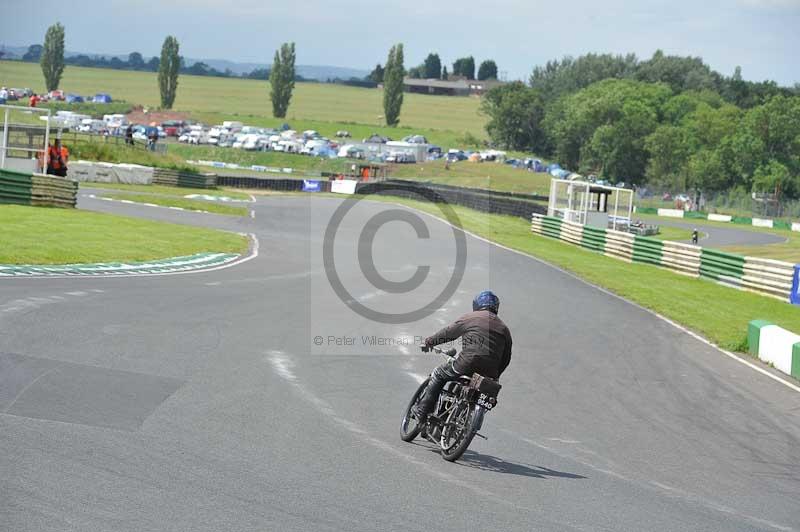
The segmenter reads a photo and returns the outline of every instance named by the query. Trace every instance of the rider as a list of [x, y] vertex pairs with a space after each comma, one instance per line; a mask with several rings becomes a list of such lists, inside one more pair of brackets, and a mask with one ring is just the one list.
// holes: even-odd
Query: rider
[[485, 377], [498, 379], [510, 362], [512, 343], [511, 335], [507, 327], [497, 315], [500, 302], [498, 297], [491, 291], [483, 291], [475, 297], [472, 304], [474, 311], [459, 318], [453, 323], [425, 340], [423, 351], [428, 351], [434, 346], [462, 338], [462, 351], [457, 357], [451, 359], [434, 369], [423, 395], [416, 407], [414, 412], [419, 421], [424, 421], [433, 410], [437, 399], [446, 382], [457, 378], [462, 375], [470, 375], [478, 373]]

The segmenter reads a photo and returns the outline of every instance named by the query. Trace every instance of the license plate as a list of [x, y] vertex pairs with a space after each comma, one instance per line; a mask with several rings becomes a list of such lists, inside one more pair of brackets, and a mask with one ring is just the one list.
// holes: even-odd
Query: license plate
[[487, 409], [487, 410], [491, 410], [494, 406], [493, 402], [490, 399], [486, 394], [482, 393], [481, 393], [477, 401], [478, 406], [480, 406]]

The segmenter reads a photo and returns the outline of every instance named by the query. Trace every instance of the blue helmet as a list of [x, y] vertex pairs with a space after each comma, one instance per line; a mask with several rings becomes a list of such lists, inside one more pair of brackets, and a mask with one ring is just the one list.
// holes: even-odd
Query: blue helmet
[[487, 290], [481, 292], [474, 298], [472, 306], [474, 311], [483, 310], [488, 310], [496, 314], [498, 313], [500, 302], [499, 298], [491, 291]]

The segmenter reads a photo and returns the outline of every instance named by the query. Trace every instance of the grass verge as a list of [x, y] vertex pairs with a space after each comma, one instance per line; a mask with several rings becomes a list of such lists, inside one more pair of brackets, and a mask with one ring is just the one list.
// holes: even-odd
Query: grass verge
[[2, 205], [0, 211], [0, 264], [59, 264], [122, 261], [141, 261], [189, 255], [202, 252], [244, 253], [249, 243], [246, 238], [235, 233], [79, 210], [9, 205]]
[[[482, 213], [459, 206], [453, 206], [464, 229], [503, 245], [541, 259], [573, 273], [590, 282], [637, 303], [693, 330], [726, 349], [746, 352], [746, 335], [748, 322], [753, 319], [765, 319], [793, 331], [800, 331], [800, 309], [775, 299], [718, 285], [710, 281], [682, 276], [658, 267], [642, 264], [631, 264], [552, 239], [530, 233], [530, 223], [520, 218]], [[374, 200], [407, 205], [441, 218], [439, 208], [433, 204], [416, 201], [373, 196]]]
[[186, 199], [181, 197], [169, 196], [162, 196], [147, 194], [111, 193], [105, 193], [101, 196], [117, 200], [125, 200], [140, 203], [148, 203], [168, 207], [177, 207], [193, 211], [204, 211], [217, 214], [236, 216], [247, 216], [249, 211], [244, 207], [221, 204], [209, 201]]
[[236, 190], [223, 188], [211, 189], [207, 189], [176, 187], [161, 185], [141, 185], [110, 183], [82, 182], [79, 186], [87, 188], [117, 190], [125, 192], [137, 192], [148, 193], [181, 197], [192, 194], [199, 194], [225, 196], [233, 199], [248, 200], [250, 195]]

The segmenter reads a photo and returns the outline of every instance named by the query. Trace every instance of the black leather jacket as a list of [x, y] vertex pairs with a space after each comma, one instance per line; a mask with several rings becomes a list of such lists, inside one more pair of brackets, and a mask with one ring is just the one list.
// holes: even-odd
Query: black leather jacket
[[510, 332], [502, 320], [495, 314], [487, 310], [480, 310], [463, 315], [453, 323], [426, 339], [426, 345], [437, 345], [462, 338], [462, 350], [459, 356], [454, 360], [454, 369], [465, 376], [476, 372], [484, 376], [497, 379], [510, 363], [512, 346], [512, 340]]

